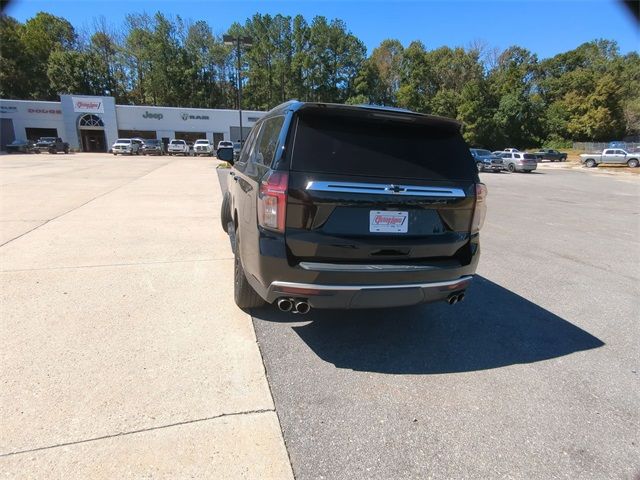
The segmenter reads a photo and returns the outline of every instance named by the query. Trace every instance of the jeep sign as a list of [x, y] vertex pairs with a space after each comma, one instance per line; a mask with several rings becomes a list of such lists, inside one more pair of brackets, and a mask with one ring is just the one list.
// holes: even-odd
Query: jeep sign
[[104, 107], [103, 102], [101, 98], [83, 97], [71, 97], [73, 102], [74, 112], [83, 113], [104, 113]]
[[145, 112], [142, 116], [142, 118], [147, 119], [155, 119], [159, 120], [163, 119], [163, 114], [161, 113], [155, 113], [147, 111], [145, 111]]

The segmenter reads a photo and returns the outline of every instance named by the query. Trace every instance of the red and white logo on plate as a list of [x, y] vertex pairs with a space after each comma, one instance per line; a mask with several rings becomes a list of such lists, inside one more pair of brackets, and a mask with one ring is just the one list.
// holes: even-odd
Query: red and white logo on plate
[[379, 232], [406, 233], [408, 230], [408, 212], [404, 211], [370, 211], [370, 219], [369, 228], [370, 232]]

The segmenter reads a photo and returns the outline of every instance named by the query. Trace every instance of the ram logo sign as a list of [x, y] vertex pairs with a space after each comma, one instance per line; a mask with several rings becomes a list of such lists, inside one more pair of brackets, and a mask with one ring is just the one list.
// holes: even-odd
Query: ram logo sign
[[104, 107], [102, 99], [98, 98], [84, 97], [72, 97], [74, 112], [83, 113], [104, 113]]
[[185, 112], [180, 114], [183, 121], [192, 120], [208, 120], [211, 118], [207, 115], [193, 115]]

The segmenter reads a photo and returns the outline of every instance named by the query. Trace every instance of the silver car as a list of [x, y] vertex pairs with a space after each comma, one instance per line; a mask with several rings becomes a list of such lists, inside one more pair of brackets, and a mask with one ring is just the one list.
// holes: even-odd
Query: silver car
[[510, 172], [520, 172], [529, 173], [537, 168], [537, 159], [535, 155], [527, 153], [517, 152], [502, 152], [501, 157], [502, 158], [506, 169]]

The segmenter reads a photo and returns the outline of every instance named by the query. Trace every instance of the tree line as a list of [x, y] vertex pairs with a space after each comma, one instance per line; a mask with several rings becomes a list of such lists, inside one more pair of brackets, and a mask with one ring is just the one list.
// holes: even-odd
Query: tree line
[[[621, 56], [616, 41], [597, 39], [550, 58], [541, 59], [526, 49], [513, 45], [502, 52], [479, 41], [465, 47], [428, 49], [420, 40], [404, 46], [396, 39], [385, 40], [368, 55], [364, 43], [349, 31], [344, 21], [318, 16], [309, 21], [302, 16], [266, 15], [256, 14], [242, 24], [234, 23], [225, 34], [252, 38], [252, 46], [242, 50], [243, 109], [267, 110], [288, 99], [356, 104], [365, 103], [406, 108], [416, 111], [457, 118], [465, 123], [464, 135], [469, 143], [490, 148], [508, 145], [520, 147], [543, 145], [562, 147], [569, 141], [606, 141], [640, 134], [640, 57], [636, 51]], [[227, 46], [207, 22], [155, 14], [129, 14], [121, 28], [112, 27], [103, 19], [96, 19], [90, 31], [77, 31], [66, 19], [42, 12], [23, 23], [5, 15], [0, 18], [0, 98], [55, 100], [61, 92], [114, 96], [117, 103], [212, 108], [238, 108], [235, 47]]]

